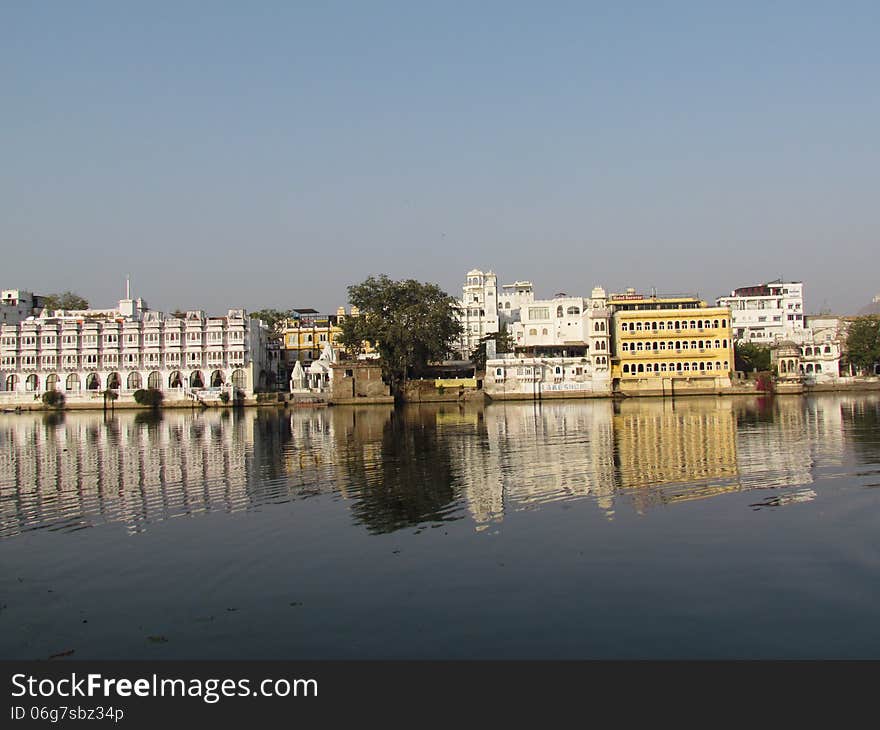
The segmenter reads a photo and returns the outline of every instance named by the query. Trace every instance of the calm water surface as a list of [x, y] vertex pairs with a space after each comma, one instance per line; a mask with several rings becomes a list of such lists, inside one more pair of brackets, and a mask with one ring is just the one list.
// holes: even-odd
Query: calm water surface
[[0, 420], [0, 658], [46, 658], [73, 650], [72, 658], [721, 658], [880, 657], [880, 396], [810, 397], [563, 402], [476, 407], [338, 408], [321, 410], [169, 413], [156, 417], [131, 414], [1, 415]]

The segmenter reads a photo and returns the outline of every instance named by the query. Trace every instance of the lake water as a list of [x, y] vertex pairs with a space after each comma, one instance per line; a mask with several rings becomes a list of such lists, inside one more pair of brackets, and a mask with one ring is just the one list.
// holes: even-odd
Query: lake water
[[604, 401], [431, 406], [187, 412], [0, 416], [0, 658], [44, 659], [59, 654], [83, 658], [880, 658], [880, 396], [847, 396]]

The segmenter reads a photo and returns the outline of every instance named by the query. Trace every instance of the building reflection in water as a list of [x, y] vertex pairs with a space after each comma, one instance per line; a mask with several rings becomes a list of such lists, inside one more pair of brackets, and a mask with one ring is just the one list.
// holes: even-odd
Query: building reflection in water
[[479, 408], [445, 404], [395, 409], [383, 406], [322, 409], [167, 412], [159, 415], [122, 413], [106, 418], [100, 413], [0, 415], [0, 538], [36, 529], [75, 530], [105, 522], [123, 523], [134, 533], [156, 521], [214, 511], [234, 512], [329, 492], [345, 502], [356, 523], [375, 533], [469, 517], [480, 530], [504, 518], [504, 514], [562, 500], [589, 499], [610, 519], [623, 506], [640, 512], [661, 505], [756, 488], [779, 488], [812, 484], [818, 469], [832, 475], [850, 450], [864, 463], [877, 463], [880, 396], [845, 397], [711, 398], [533, 403], [501, 403]]

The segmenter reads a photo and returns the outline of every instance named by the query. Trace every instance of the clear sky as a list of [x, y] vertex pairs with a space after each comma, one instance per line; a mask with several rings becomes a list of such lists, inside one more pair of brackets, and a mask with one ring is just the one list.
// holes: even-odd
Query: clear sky
[[853, 313], [879, 292], [878, 255], [880, 228], [880, 3], [874, 2], [380, 2], [48, 2], [0, 1], [0, 285], [49, 292], [72, 288], [102, 307], [120, 298], [125, 273], [153, 308], [301, 307], [332, 309], [346, 301], [346, 286], [373, 273], [435, 281], [457, 296], [468, 268], [492, 268], [506, 282], [529, 277], [540, 295], [588, 294], [593, 285], [694, 292], [711, 299], [736, 287], [785, 276], [806, 282], [807, 309]]

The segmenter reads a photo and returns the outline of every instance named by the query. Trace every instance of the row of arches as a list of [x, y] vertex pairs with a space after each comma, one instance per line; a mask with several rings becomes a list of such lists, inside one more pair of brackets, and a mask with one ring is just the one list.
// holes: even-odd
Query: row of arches
[[832, 350], [830, 345], [825, 345], [824, 349], [819, 346], [812, 347], [808, 346], [803, 348], [803, 354], [806, 356], [821, 355], [824, 351], [824, 354], [831, 354]]
[[[98, 373], [89, 373], [83, 382], [78, 373], [69, 373], [64, 380], [64, 390], [70, 391], [91, 390], [118, 390], [122, 388], [122, 378], [118, 372], [110, 372], [104, 381]], [[227, 383], [224, 373], [218, 369], [211, 372], [207, 380], [201, 371], [197, 370], [184, 377], [179, 370], [172, 372], [167, 379], [167, 388], [183, 388], [185, 383], [191, 388], [221, 387]], [[130, 372], [125, 381], [127, 390], [137, 390], [144, 388], [144, 381], [140, 372]], [[158, 390], [163, 389], [164, 379], [159, 371], [153, 371], [147, 376], [146, 387]], [[24, 383], [26, 392], [35, 392], [40, 390], [41, 381], [39, 375], [33, 373], [26, 376]], [[233, 386], [239, 389], [245, 389], [247, 381], [245, 370], [234, 370], [231, 379]], [[42, 388], [47, 391], [59, 389], [60, 380], [59, 375], [53, 373], [46, 376]], [[10, 373], [5, 380], [5, 391], [16, 391], [19, 387], [19, 375]]]
[[715, 361], [713, 362], [695, 362], [691, 363], [685, 362], [668, 363], [624, 364], [622, 370], [625, 375], [652, 374], [670, 372], [694, 372], [725, 371], [729, 370], [729, 361]]
[[668, 350], [707, 349], [711, 348], [720, 349], [726, 349], [728, 346], [728, 339], [723, 339], [719, 340], [713, 340], [675, 341], [633, 342], [623, 342], [621, 345], [621, 352], [649, 351]]
[[688, 320], [632, 322], [621, 322], [621, 331], [650, 331], [665, 330], [663, 331], [686, 329], [715, 329], [727, 327], [727, 321], [725, 317], [722, 319]]

